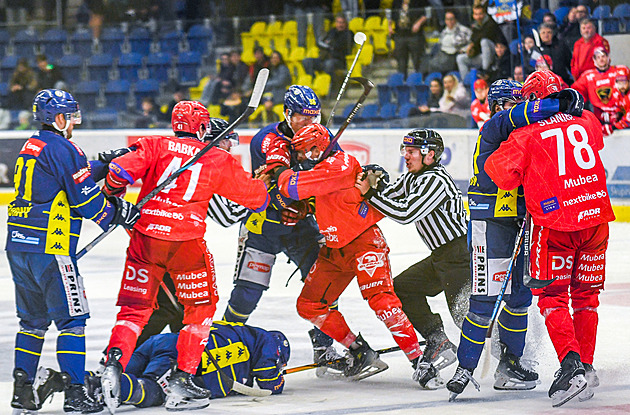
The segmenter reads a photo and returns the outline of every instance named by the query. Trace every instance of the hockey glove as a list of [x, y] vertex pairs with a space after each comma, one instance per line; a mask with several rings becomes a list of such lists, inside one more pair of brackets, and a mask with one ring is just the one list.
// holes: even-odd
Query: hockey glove
[[602, 133], [604, 137], [611, 135], [614, 129], [613, 125], [611, 124], [602, 124]]
[[98, 160], [104, 163], [108, 164], [114, 159], [135, 150], [135, 148], [119, 148], [121, 149], [110, 150], [103, 152], [99, 153], [98, 156]]
[[126, 185], [129, 183], [126, 181], [121, 181], [115, 176], [110, 172], [105, 179], [105, 183], [101, 190], [107, 197], [123, 197], [126, 192]]
[[124, 199], [116, 197], [109, 197], [107, 200], [113, 204], [115, 209], [114, 219], [113, 217], [111, 224], [116, 225], [121, 225], [125, 228], [131, 230], [136, 222], [138, 221], [141, 215], [141, 211], [133, 204], [129, 202]]
[[369, 186], [378, 192], [382, 192], [389, 184], [389, 175], [387, 171], [382, 167], [376, 164], [367, 164], [369, 165], [362, 166], [364, 174], [364, 179], [367, 178]]
[[305, 218], [308, 214], [315, 213], [315, 197], [310, 198], [305, 200], [295, 201], [281, 212], [282, 218], [282, 223], [287, 226], [294, 226], [301, 220]]
[[559, 108], [560, 112], [561, 112], [576, 116], [581, 116], [584, 109], [584, 99], [580, 93], [574, 89], [568, 88], [558, 92], [554, 93], [548, 96], [547, 98], [557, 99], [559, 102]]

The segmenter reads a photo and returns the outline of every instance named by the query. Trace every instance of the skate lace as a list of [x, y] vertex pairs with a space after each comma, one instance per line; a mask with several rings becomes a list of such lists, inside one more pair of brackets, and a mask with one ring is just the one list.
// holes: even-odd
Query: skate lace
[[464, 384], [468, 381], [470, 381], [475, 387], [479, 392], [480, 390], [480, 385], [473, 377], [471, 373], [467, 370], [461, 367], [458, 367], [454, 376], [452, 380], [452, 381]]
[[524, 359], [520, 359], [518, 362], [518, 366], [524, 370], [531, 373], [536, 373], [536, 368], [539, 364], [538, 362], [534, 360]]
[[340, 355], [337, 351], [333, 346], [328, 346], [325, 350], [320, 358], [320, 359], [324, 359], [326, 361], [331, 361], [341, 359], [345, 356]]

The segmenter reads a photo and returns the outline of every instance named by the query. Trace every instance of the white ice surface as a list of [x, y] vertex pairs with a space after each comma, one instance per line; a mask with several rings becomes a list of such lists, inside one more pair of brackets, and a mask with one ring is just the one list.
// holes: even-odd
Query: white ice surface
[[[480, 393], [471, 384], [455, 403], [449, 403], [447, 390], [423, 391], [411, 380], [412, 368], [401, 352], [382, 356], [391, 369], [358, 383], [317, 379], [313, 371], [287, 375], [284, 394], [261, 399], [242, 396], [213, 400], [208, 408], [195, 412], [214, 414], [435, 414], [443, 415], [452, 414], [625, 414], [630, 414], [630, 275], [630, 223], [612, 223], [608, 253], [606, 290], [601, 294], [599, 333], [594, 363], [601, 381], [592, 400], [585, 402], [571, 401], [560, 408], [552, 408], [547, 392], [559, 365], [542, 320], [535, 305], [530, 308], [530, 327], [525, 357], [539, 362], [538, 369], [542, 382], [534, 391], [518, 392], [494, 392], [492, 374], [496, 365], [494, 358], [487, 377], [481, 377], [484, 355], [475, 375], [482, 385]], [[95, 368], [108, 339], [117, 309], [114, 304], [119, 286], [128, 238], [122, 229], [118, 229], [78, 263], [84, 279], [92, 316], [87, 325], [87, 369]], [[257, 309], [249, 320], [250, 324], [283, 331], [291, 342], [292, 352], [290, 366], [311, 363], [312, 353], [307, 333], [312, 326], [298, 316], [295, 310], [295, 301], [302, 287], [299, 277], [295, 276], [285, 288], [287, 277], [294, 269], [281, 253], [274, 268], [271, 288], [265, 293]], [[13, 285], [5, 254], [0, 257], [0, 414], [9, 414], [12, 389], [13, 345], [18, 323], [15, 313]], [[361, 298], [356, 283], [352, 283], [340, 298], [340, 308], [352, 329], [363, 334], [373, 348], [393, 347], [394, 343], [387, 330]], [[237, 227], [224, 229], [209, 221], [206, 239], [216, 263], [220, 300], [215, 318], [221, 317], [230, 293], [236, 251]], [[391, 259], [394, 276], [429, 254], [428, 250], [421, 241], [413, 226], [401, 226], [384, 219], [380, 224], [391, 247]], [[449, 317], [443, 295], [430, 300], [433, 309], [443, 316], [447, 333], [454, 343], [458, 344], [459, 332]], [[41, 364], [55, 368], [55, 339], [57, 332], [53, 325], [47, 334]], [[39, 414], [62, 414], [62, 395], [56, 395], [51, 403], [46, 403]], [[80, 247], [96, 237], [99, 229], [88, 220], [84, 226]], [[123, 406], [116, 413], [165, 414], [164, 408], [137, 409]], [[6, 235], [6, 209], [0, 209], [0, 235]], [[446, 381], [453, 375], [456, 364], [441, 371]]]

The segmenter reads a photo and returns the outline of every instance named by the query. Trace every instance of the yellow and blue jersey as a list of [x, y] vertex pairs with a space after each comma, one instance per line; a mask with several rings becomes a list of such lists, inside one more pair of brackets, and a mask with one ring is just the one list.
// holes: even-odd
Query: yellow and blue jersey
[[107, 229], [115, 213], [113, 205], [107, 201], [93, 179], [88, 161], [80, 148], [64, 137], [51, 131], [40, 130], [26, 141], [17, 159], [14, 172], [15, 197], [8, 207], [7, 239], [6, 250], [71, 256], [75, 255], [83, 218], [91, 219], [103, 229]]

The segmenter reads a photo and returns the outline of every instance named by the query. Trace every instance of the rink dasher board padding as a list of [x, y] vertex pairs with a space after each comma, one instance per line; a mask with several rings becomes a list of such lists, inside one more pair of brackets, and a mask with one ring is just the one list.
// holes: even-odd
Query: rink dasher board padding
[[[385, 168], [393, 179], [405, 171], [404, 161], [399, 151], [400, 142], [409, 129], [357, 129], [346, 129], [339, 142], [343, 149], [356, 157], [361, 164], [376, 163]], [[605, 138], [605, 147], [600, 153], [606, 169], [608, 189], [618, 221], [630, 222], [630, 160], [627, 156], [630, 146], [630, 130], [615, 131], [611, 136]], [[471, 129], [436, 129], [444, 139], [445, 149], [441, 160], [465, 196], [469, 180], [472, 175], [472, 156], [478, 135], [478, 131]], [[84, 130], [77, 128], [74, 132], [73, 141], [82, 148], [89, 160], [96, 159], [99, 152], [128, 146], [140, 137], [148, 135], [172, 135], [172, 131], [165, 129], [132, 130]], [[2, 131], [0, 135], [0, 204], [8, 204], [12, 199], [13, 171], [16, 158], [24, 142], [34, 132], [30, 131]], [[253, 129], [239, 129], [240, 145], [230, 150], [247, 171], [250, 167], [249, 142], [257, 130]], [[130, 199], [135, 193], [131, 190]]]

